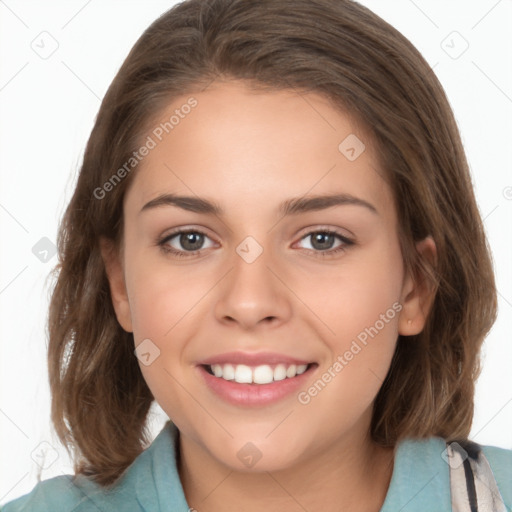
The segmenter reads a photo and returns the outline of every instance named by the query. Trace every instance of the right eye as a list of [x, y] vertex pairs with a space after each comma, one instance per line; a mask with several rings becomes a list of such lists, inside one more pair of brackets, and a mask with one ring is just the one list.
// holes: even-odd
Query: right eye
[[[182, 229], [165, 236], [158, 244], [164, 252], [172, 254], [178, 257], [184, 257], [197, 255], [203, 247], [202, 247], [206, 238], [210, 238], [200, 230]], [[177, 245], [183, 248], [176, 247]]]

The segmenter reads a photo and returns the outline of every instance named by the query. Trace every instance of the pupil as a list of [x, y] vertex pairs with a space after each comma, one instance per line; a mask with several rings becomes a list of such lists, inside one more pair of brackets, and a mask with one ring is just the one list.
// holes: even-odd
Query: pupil
[[313, 244], [312, 242], [313, 247], [317, 248], [318, 249], [328, 249], [332, 247], [332, 243], [334, 242], [334, 235], [327, 233], [318, 233], [313, 236]]
[[193, 251], [200, 249], [203, 241], [203, 235], [199, 233], [186, 233], [181, 235], [180, 240], [181, 245], [186, 249]]

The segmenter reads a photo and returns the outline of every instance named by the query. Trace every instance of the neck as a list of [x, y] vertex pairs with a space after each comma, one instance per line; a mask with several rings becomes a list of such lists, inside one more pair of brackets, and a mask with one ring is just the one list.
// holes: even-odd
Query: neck
[[264, 510], [270, 512], [285, 510], [335, 512], [379, 512], [386, 496], [393, 469], [393, 449], [378, 447], [368, 436], [340, 439], [324, 451], [279, 471], [239, 472], [220, 463], [194, 441], [180, 435], [178, 470], [187, 501], [190, 507], [201, 512], [223, 512], [243, 510], [247, 512]]

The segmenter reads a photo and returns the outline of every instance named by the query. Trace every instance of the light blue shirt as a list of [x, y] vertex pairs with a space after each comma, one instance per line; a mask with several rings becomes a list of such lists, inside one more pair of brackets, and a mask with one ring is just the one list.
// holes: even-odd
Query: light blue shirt
[[[82, 475], [72, 481], [70, 475], [56, 477], [38, 483], [30, 493], [6, 504], [0, 509], [4, 512], [96, 512], [103, 511], [190, 512], [190, 508], [186, 501], [176, 465], [176, 451], [178, 439], [178, 429], [169, 421], [150, 446], [131, 464], [113, 490], [106, 491]], [[381, 512], [451, 512], [451, 507], [449, 467], [442, 456], [447, 444], [440, 438], [433, 437], [425, 440], [404, 440], [398, 443], [391, 482]], [[512, 511], [512, 451], [490, 446], [483, 446], [483, 451], [492, 469], [508, 511]]]

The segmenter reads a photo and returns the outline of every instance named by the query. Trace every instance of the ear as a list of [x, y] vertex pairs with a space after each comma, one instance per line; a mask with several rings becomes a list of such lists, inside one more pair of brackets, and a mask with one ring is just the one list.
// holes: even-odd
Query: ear
[[[430, 310], [434, 300], [436, 290], [427, 279], [426, 276], [420, 275], [416, 276], [412, 276], [408, 273], [404, 280], [402, 289], [401, 302], [403, 308], [400, 314], [398, 329], [400, 335], [408, 336], [419, 334], [424, 328], [428, 314]], [[431, 236], [429, 236], [416, 244], [416, 250], [435, 267], [437, 259], [437, 252], [435, 243]]]
[[100, 240], [100, 249], [106, 272], [109, 283], [113, 306], [116, 313], [117, 320], [123, 329], [128, 332], [133, 332], [130, 307], [126, 287], [120, 252], [115, 246], [113, 241], [102, 237]]

